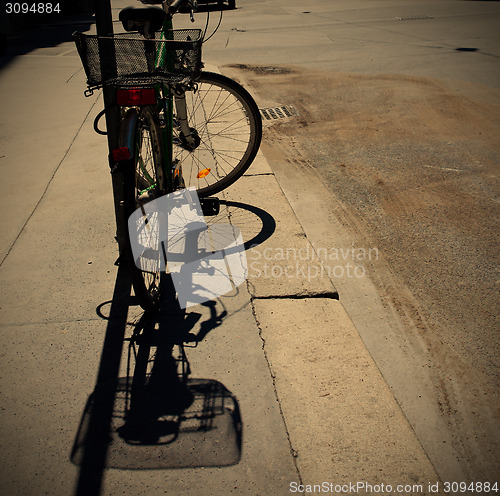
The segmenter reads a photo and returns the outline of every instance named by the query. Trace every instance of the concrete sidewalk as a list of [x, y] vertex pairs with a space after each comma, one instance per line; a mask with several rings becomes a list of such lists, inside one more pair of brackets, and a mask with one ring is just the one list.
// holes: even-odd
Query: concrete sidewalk
[[[129, 470], [110, 468], [91, 474], [102, 479], [102, 494], [165, 494], [188, 495], [215, 494], [275, 495], [299, 491], [298, 484], [347, 483], [393, 484], [392, 494], [428, 494], [428, 483], [437, 481], [437, 475], [339, 301], [330, 278], [321, 273], [321, 265], [262, 153], [246, 175], [220, 196], [230, 205], [213, 222], [231, 222], [241, 229], [247, 241], [254, 239], [259, 244], [248, 250], [249, 277], [246, 285], [216, 301], [214, 306], [189, 309], [200, 320], [190, 333], [203, 335], [203, 323], [217, 320], [195, 349], [187, 350], [193, 377], [219, 381], [238, 399], [243, 425], [243, 448], [240, 462], [229, 467]], [[3, 210], [0, 278], [1, 298], [1, 338], [2, 416], [0, 424], [0, 475], [6, 495], [71, 494], [82, 482], [80, 468], [69, 459], [89, 395], [93, 392], [100, 363], [117, 272], [113, 265], [117, 252], [106, 139], [93, 133], [92, 120], [102, 107], [102, 97], [83, 98], [85, 79], [72, 41], [62, 40], [58, 45], [39, 48], [13, 59], [0, 73], [0, 92], [8, 97], [0, 130], [2, 181], [0, 188]], [[123, 333], [128, 337], [143, 313], [131, 300]], [[123, 344], [119, 377], [126, 377], [128, 348]], [[411, 491], [396, 490], [397, 484], [423, 485]]]

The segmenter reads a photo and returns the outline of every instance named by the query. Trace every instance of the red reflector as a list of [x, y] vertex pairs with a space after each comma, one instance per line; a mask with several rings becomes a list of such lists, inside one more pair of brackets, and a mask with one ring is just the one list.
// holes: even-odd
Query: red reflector
[[123, 147], [119, 147], [112, 150], [112, 154], [113, 160], [117, 162], [119, 161], [128, 160], [131, 156], [129, 148], [125, 146], [121, 146]]
[[155, 104], [156, 100], [155, 88], [128, 88], [126, 89], [117, 89], [117, 104], [120, 106], [130, 106], [151, 105]]

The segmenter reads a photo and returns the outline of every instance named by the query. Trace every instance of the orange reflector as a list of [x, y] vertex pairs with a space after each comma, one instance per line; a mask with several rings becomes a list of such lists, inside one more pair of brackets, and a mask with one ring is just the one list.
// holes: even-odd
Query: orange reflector
[[207, 176], [211, 171], [211, 169], [210, 168], [206, 168], [202, 170], [197, 174], [197, 178], [203, 178]]

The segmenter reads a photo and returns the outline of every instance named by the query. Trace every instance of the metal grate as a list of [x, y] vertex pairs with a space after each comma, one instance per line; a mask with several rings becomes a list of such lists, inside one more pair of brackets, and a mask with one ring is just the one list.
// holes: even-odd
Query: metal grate
[[396, 17], [396, 19], [400, 21], [417, 20], [426, 20], [433, 19], [433, 17], [425, 15], [420, 15], [422, 16], [416, 16], [400, 17]]
[[266, 108], [260, 109], [261, 117], [267, 120], [282, 119], [291, 117], [299, 115], [298, 111], [292, 106], [288, 105], [289, 106], [283, 106], [270, 108]]

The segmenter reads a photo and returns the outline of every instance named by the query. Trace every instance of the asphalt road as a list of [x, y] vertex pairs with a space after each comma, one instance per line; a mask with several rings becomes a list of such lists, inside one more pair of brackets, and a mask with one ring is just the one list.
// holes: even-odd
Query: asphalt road
[[[262, 108], [291, 104], [300, 116], [266, 123], [264, 152], [316, 249], [377, 249], [377, 260], [364, 260], [368, 275], [363, 281], [341, 276], [335, 280], [343, 302], [424, 446], [430, 448], [432, 461], [447, 475], [490, 476], [498, 472], [498, 398], [500, 388], [498, 314], [498, 185], [500, 109], [500, 38], [498, 31], [500, 8], [498, 2], [458, 1], [422, 2], [400, 1], [240, 1], [240, 11], [226, 14], [223, 27], [205, 47], [205, 56], [232, 64], [227, 70], [256, 90]], [[453, 445], [445, 456], [442, 445]]]
[[[498, 33], [498, 3], [490, 1], [444, 0], [439, 1], [377, 0], [330, 1], [326, 0], [293, 1], [279, 0], [240, 0], [238, 12], [226, 12], [221, 27], [214, 38], [204, 46], [204, 52], [210, 59], [226, 64], [230, 61], [259, 64], [291, 64], [306, 68], [365, 74], [400, 74], [477, 82], [497, 88], [500, 84]], [[218, 16], [214, 13], [212, 17], [215, 26]]]

